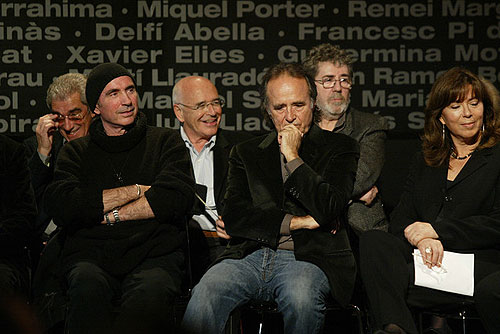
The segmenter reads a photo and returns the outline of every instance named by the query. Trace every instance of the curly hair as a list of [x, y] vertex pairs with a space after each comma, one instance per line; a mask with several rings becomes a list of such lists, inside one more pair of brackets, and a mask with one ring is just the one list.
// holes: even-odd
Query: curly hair
[[88, 106], [86, 99], [85, 91], [86, 83], [87, 79], [85, 75], [78, 73], [67, 73], [56, 78], [50, 85], [47, 91], [46, 102], [49, 109], [51, 109], [52, 101], [57, 100], [65, 100], [71, 95], [76, 92], [80, 94], [80, 99], [83, 104]]
[[500, 114], [500, 99], [498, 90], [487, 80], [478, 76], [465, 68], [457, 67], [453, 67], [437, 78], [431, 90], [425, 110], [425, 115], [424, 132], [422, 138], [422, 149], [425, 161], [428, 166], [436, 167], [447, 163], [450, 152], [454, 149], [452, 139], [448, 128], [441, 123], [440, 119], [443, 109], [452, 103], [457, 102], [464, 102], [470, 90], [475, 98], [482, 102], [483, 106], [483, 129], [479, 145], [476, 149], [479, 150], [493, 146], [500, 141], [499, 112]]
[[347, 66], [349, 71], [349, 75], [352, 79], [353, 75], [353, 65], [354, 61], [350, 55], [344, 50], [338, 46], [325, 43], [314, 47], [309, 51], [307, 56], [303, 60], [303, 65], [306, 70], [310, 76], [314, 78], [316, 76], [318, 69], [318, 63], [323, 62], [331, 62], [337, 66]]
[[316, 86], [313, 80], [309, 75], [301, 64], [297, 63], [279, 63], [268, 68], [264, 75], [260, 86], [261, 108], [262, 113], [265, 121], [271, 128], [274, 126], [267, 111], [269, 101], [267, 94], [267, 88], [269, 81], [270, 81], [283, 75], [287, 75], [296, 78], [302, 78], [306, 80], [308, 86], [309, 94], [311, 101], [311, 105], [314, 105], [316, 99], [317, 93]]

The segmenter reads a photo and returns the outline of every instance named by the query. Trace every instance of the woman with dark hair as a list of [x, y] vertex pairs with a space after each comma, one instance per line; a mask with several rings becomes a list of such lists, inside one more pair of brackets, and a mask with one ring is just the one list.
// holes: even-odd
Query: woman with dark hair
[[411, 167], [400, 202], [391, 214], [390, 233], [370, 230], [360, 237], [360, 261], [361, 273], [366, 289], [375, 329], [380, 329], [379, 333], [418, 333], [409, 307], [427, 308], [464, 301], [465, 296], [414, 285], [413, 249], [418, 248], [428, 268], [440, 268], [445, 250], [461, 253], [474, 253], [474, 300], [484, 326], [489, 333], [500, 333], [500, 227], [500, 137], [499, 120], [500, 114], [499, 93], [492, 84], [466, 69], [455, 67], [438, 77], [432, 88], [425, 111], [425, 121], [422, 150]]

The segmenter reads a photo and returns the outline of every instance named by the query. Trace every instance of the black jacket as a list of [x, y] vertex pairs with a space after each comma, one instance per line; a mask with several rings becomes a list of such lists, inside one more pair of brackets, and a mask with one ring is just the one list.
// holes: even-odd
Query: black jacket
[[302, 230], [292, 231], [296, 259], [313, 263], [325, 272], [329, 280], [334, 298], [341, 304], [347, 304], [351, 298], [356, 272], [355, 262], [345, 228], [338, 229], [336, 234], [330, 233], [339, 220], [345, 221], [346, 206], [352, 194], [359, 155], [359, 147], [356, 141], [344, 135], [324, 131], [314, 125], [304, 137], [299, 154], [304, 163], [293, 172], [284, 183], [282, 178], [279, 147], [275, 131], [268, 135], [250, 140], [235, 147], [231, 153], [226, 203], [223, 214], [227, 231], [232, 238], [221, 258], [242, 258], [262, 246], [277, 249], [281, 224], [286, 213], [298, 216], [311, 215], [321, 226], [315, 230]]

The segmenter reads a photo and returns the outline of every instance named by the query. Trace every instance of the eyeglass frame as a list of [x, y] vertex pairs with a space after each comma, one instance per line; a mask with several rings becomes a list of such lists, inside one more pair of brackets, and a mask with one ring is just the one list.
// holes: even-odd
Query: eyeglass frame
[[[324, 89], [329, 89], [333, 88], [336, 84], [338, 81], [340, 86], [340, 87], [346, 89], [351, 89], [353, 85], [351, 78], [347, 77], [341, 77], [337, 79], [335, 76], [324, 76], [323, 78], [318, 80], [313, 80], [316, 82], [320, 84], [321, 84]], [[326, 87], [325, 84], [330, 82], [332, 82], [332, 86], [330, 87]], [[347, 83], [348, 87], [344, 87], [343, 83]], [[330, 80], [325, 80], [325, 79], [329, 79]]]
[[[82, 111], [76, 114], [64, 115], [61, 114], [57, 112], [52, 111], [51, 113], [57, 115], [56, 121], [59, 122], [63, 122], [67, 119], [73, 122], [79, 122], [83, 120], [90, 112], [88, 108], [87, 111]], [[70, 118], [76, 116], [79, 115], [79, 117], [74, 119]]]
[[222, 98], [218, 98], [206, 103], [205, 101], [201, 102], [194, 106], [187, 105], [182, 103], [175, 103], [177, 104], [188, 108], [195, 111], [202, 111], [208, 109], [208, 108], [211, 104], [213, 108], [223, 108], [225, 104], [225, 100]]

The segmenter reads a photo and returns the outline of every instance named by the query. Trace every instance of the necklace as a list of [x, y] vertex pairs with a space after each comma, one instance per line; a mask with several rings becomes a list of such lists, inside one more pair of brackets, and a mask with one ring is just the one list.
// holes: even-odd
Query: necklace
[[459, 160], [464, 160], [470, 157], [474, 151], [472, 151], [466, 155], [464, 156], [457, 156], [457, 154], [453, 151], [451, 151], [451, 154], [450, 154], [452, 158]]
[[110, 156], [107, 157], [113, 171], [113, 174], [114, 176], [117, 180], [119, 184], [119, 185], [123, 186], [124, 184], [124, 180], [122, 175], [122, 171], [125, 166], [127, 163], [130, 155], [130, 151], [129, 151], [126, 156], [124, 160], [121, 164], [121, 168], [118, 170], [116, 169]]

